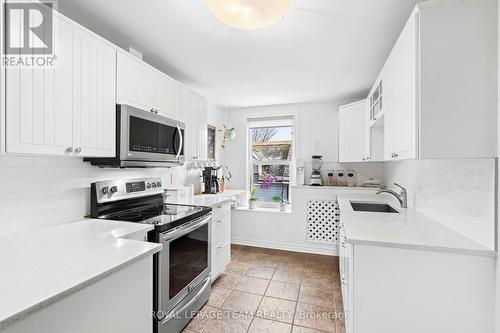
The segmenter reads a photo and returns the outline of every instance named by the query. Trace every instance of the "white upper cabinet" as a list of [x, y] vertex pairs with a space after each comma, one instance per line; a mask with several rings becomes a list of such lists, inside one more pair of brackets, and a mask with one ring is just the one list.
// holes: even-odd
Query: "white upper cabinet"
[[115, 115], [116, 103], [116, 51], [112, 46], [84, 30], [75, 27], [73, 37], [73, 145], [81, 156], [115, 156], [115, 139], [116, 119]]
[[[36, 67], [20, 66], [8, 66], [5, 70], [6, 79], [5, 102], [6, 136], [5, 149], [7, 153], [79, 156], [83, 157], [100, 156], [115, 156], [115, 82], [116, 52], [112, 46], [92, 33], [59, 14], [54, 12], [54, 52], [56, 59], [53, 66]], [[41, 10], [50, 10], [46, 7], [42, 6]]]
[[365, 100], [339, 107], [339, 162], [361, 162], [370, 160], [369, 140], [367, 138], [369, 130], [368, 121], [369, 121], [367, 105], [367, 101]]
[[198, 155], [197, 153], [198, 159], [207, 160], [208, 152], [207, 143], [208, 145], [208, 126], [207, 121], [208, 113], [207, 115], [208, 109], [208, 105], [206, 99], [198, 95], [197, 111], [198, 125]]
[[371, 125], [384, 126], [384, 155], [386, 160], [450, 158], [480, 158], [497, 156], [496, 125], [496, 76], [497, 60], [495, 56], [497, 33], [496, 2], [492, 0], [466, 0], [462, 1], [425, 2], [418, 4], [408, 20], [370, 94], [369, 99], [381, 81], [383, 102], [381, 116]]
[[[73, 148], [72, 78], [73, 62], [72, 51], [73, 27], [69, 22], [55, 15], [53, 19], [54, 35], [54, 52], [57, 56], [56, 65], [40, 67], [28, 66], [6, 66], [5, 71], [6, 86], [5, 84], [6, 140], [5, 148], [7, 153], [25, 153], [62, 155], [69, 152], [68, 148]], [[40, 10], [49, 10], [44, 7], [40, 7]]]
[[178, 83], [170, 78], [164, 74], [160, 72], [155, 72], [155, 83], [154, 88], [155, 108], [160, 114], [170, 118], [178, 119], [179, 117], [180, 91], [180, 87]]
[[125, 104], [148, 111], [154, 111], [155, 107], [155, 70], [147, 65], [139, 59], [123, 52], [118, 52], [117, 57], [117, 100], [118, 104]]
[[207, 116], [207, 101], [205, 99], [194, 92], [182, 86], [181, 91], [181, 113], [186, 126], [185, 135], [185, 152], [186, 160], [207, 160], [207, 137], [208, 133]]
[[169, 118], [179, 119], [180, 90], [180, 85], [175, 81], [163, 73], [153, 68], [136, 57], [124, 52], [118, 52], [117, 77], [117, 98], [118, 104], [126, 104], [148, 111], [158, 113]]

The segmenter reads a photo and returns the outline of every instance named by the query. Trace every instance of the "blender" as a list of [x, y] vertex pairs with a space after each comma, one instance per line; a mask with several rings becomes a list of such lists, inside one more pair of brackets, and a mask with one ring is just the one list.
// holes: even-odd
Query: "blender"
[[320, 170], [323, 164], [322, 157], [321, 155], [313, 155], [312, 158], [312, 172], [311, 176], [309, 180], [309, 185], [312, 186], [321, 186], [324, 184], [323, 183]]

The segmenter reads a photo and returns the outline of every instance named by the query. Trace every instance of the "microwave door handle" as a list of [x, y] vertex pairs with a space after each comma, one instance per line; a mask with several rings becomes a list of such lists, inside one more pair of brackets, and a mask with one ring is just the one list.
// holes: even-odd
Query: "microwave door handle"
[[178, 161], [182, 150], [183, 144], [183, 138], [181, 130], [178, 124], [177, 126], [177, 130], [179, 135], [180, 141], [178, 151], [176, 157], [176, 158]]

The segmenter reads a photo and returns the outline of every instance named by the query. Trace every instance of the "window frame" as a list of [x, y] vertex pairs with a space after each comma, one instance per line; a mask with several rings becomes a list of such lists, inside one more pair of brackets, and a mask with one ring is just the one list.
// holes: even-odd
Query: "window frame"
[[[249, 193], [251, 188], [254, 183], [253, 174], [253, 169], [254, 165], [287, 165], [289, 168], [288, 201], [291, 206], [293, 200], [291, 188], [295, 182], [296, 173], [295, 171], [298, 142], [298, 129], [296, 125], [297, 119], [297, 115], [291, 114], [279, 114], [281, 115], [249, 116], [246, 119], [246, 145], [247, 149], [246, 160], [246, 184], [247, 193]], [[253, 128], [261, 128], [266, 127], [274, 128], [279, 127], [292, 127], [292, 142], [291, 146], [292, 152], [292, 160], [274, 160], [258, 162], [254, 162], [253, 158], [252, 141], [250, 130]], [[259, 206], [262, 208], [278, 208], [274, 202], [259, 202]], [[283, 124], [278, 123], [283, 119]]]

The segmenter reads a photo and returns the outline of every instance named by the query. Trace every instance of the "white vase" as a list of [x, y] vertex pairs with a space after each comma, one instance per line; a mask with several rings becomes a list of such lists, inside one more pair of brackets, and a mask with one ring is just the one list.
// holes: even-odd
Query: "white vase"
[[249, 200], [249, 209], [256, 209], [257, 205], [257, 202], [253, 200]]

